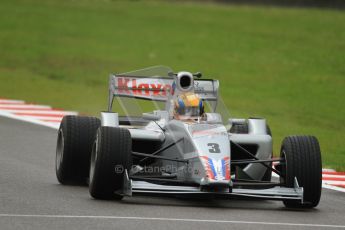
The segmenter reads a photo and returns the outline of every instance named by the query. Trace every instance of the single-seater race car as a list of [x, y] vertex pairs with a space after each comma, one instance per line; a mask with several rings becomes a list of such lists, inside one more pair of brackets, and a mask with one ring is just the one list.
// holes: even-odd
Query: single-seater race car
[[[313, 136], [288, 136], [283, 140], [279, 157], [272, 159], [272, 138], [270, 129], [263, 118], [235, 119], [230, 118], [219, 95], [219, 81], [201, 78], [201, 73], [180, 72], [176, 73], [167, 67], [159, 66], [121, 74], [110, 75], [108, 110], [101, 113], [101, 118], [81, 116], [64, 116], [58, 134], [56, 156], [56, 173], [58, 181], [62, 184], [88, 184], [90, 195], [96, 199], [121, 199], [125, 196], [144, 195], [166, 195], [220, 197], [245, 197], [259, 199], [281, 200], [286, 207], [301, 208], [312, 208], [318, 205], [321, 194], [321, 155], [318, 140]], [[278, 177], [271, 178], [272, 173]]]

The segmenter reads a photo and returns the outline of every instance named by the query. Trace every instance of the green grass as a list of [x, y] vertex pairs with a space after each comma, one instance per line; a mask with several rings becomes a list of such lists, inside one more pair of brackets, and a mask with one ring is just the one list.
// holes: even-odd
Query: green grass
[[0, 10], [0, 97], [16, 98], [94, 114], [106, 108], [108, 74], [112, 72], [122, 72], [159, 64], [168, 65], [177, 70], [201, 71], [206, 75], [219, 79], [221, 83], [221, 94], [232, 115], [236, 117], [263, 116], [267, 118], [273, 132], [276, 155], [283, 137], [292, 134], [313, 134], [319, 138], [323, 154], [324, 167], [330, 167], [345, 171], [345, 13], [340, 11], [307, 9], [268, 8], [189, 3], [149, 2], [145, 1], [57, 0], [2, 0]]

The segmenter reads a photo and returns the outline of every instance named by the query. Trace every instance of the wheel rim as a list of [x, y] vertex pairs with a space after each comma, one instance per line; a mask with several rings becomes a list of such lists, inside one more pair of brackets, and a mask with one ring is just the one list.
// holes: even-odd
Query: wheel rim
[[95, 168], [97, 157], [98, 141], [98, 134], [92, 148], [91, 156], [90, 173], [89, 172], [90, 183], [92, 183], [94, 175]]
[[58, 133], [57, 149], [56, 152], [56, 171], [59, 171], [60, 168], [62, 163], [64, 154], [63, 155], [64, 149], [64, 136], [62, 130], [60, 129]]

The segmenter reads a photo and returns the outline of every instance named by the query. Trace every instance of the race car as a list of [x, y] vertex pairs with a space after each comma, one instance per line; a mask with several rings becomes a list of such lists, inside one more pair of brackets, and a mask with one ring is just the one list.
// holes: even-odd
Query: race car
[[264, 118], [235, 119], [230, 117], [224, 104], [219, 95], [219, 81], [211, 79], [204, 79], [199, 72], [194, 74], [185, 71], [175, 72], [169, 67], [157, 66], [126, 73], [110, 75], [109, 87], [108, 110], [100, 113], [100, 118], [83, 116], [65, 116], [62, 121], [58, 133], [56, 155], [56, 173], [58, 181], [62, 184], [88, 184], [91, 197], [98, 199], [119, 199], [136, 195], [181, 196], [224, 198], [233, 197], [276, 200], [281, 200], [286, 207], [299, 208], [312, 208], [318, 205], [321, 194], [321, 153], [317, 138], [313, 136], [288, 136], [283, 140], [279, 157], [272, 158], [272, 134]]

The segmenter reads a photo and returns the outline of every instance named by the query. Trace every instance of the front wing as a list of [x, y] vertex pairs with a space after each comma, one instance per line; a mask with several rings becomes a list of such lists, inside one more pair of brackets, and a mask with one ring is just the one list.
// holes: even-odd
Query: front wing
[[226, 198], [227, 197], [242, 197], [259, 199], [272, 200], [294, 200], [299, 201], [303, 204], [303, 188], [299, 187], [297, 179], [295, 177], [295, 183], [294, 188], [290, 188], [278, 186], [272, 188], [262, 189], [249, 189], [233, 188], [227, 192], [217, 192], [203, 191], [198, 187], [186, 186], [163, 185], [151, 183], [144, 181], [133, 181], [125, 176], [123, 191], [118, 192], [124, 195], [129, 196], [138, 194], [159, 195], [207, 195]]

